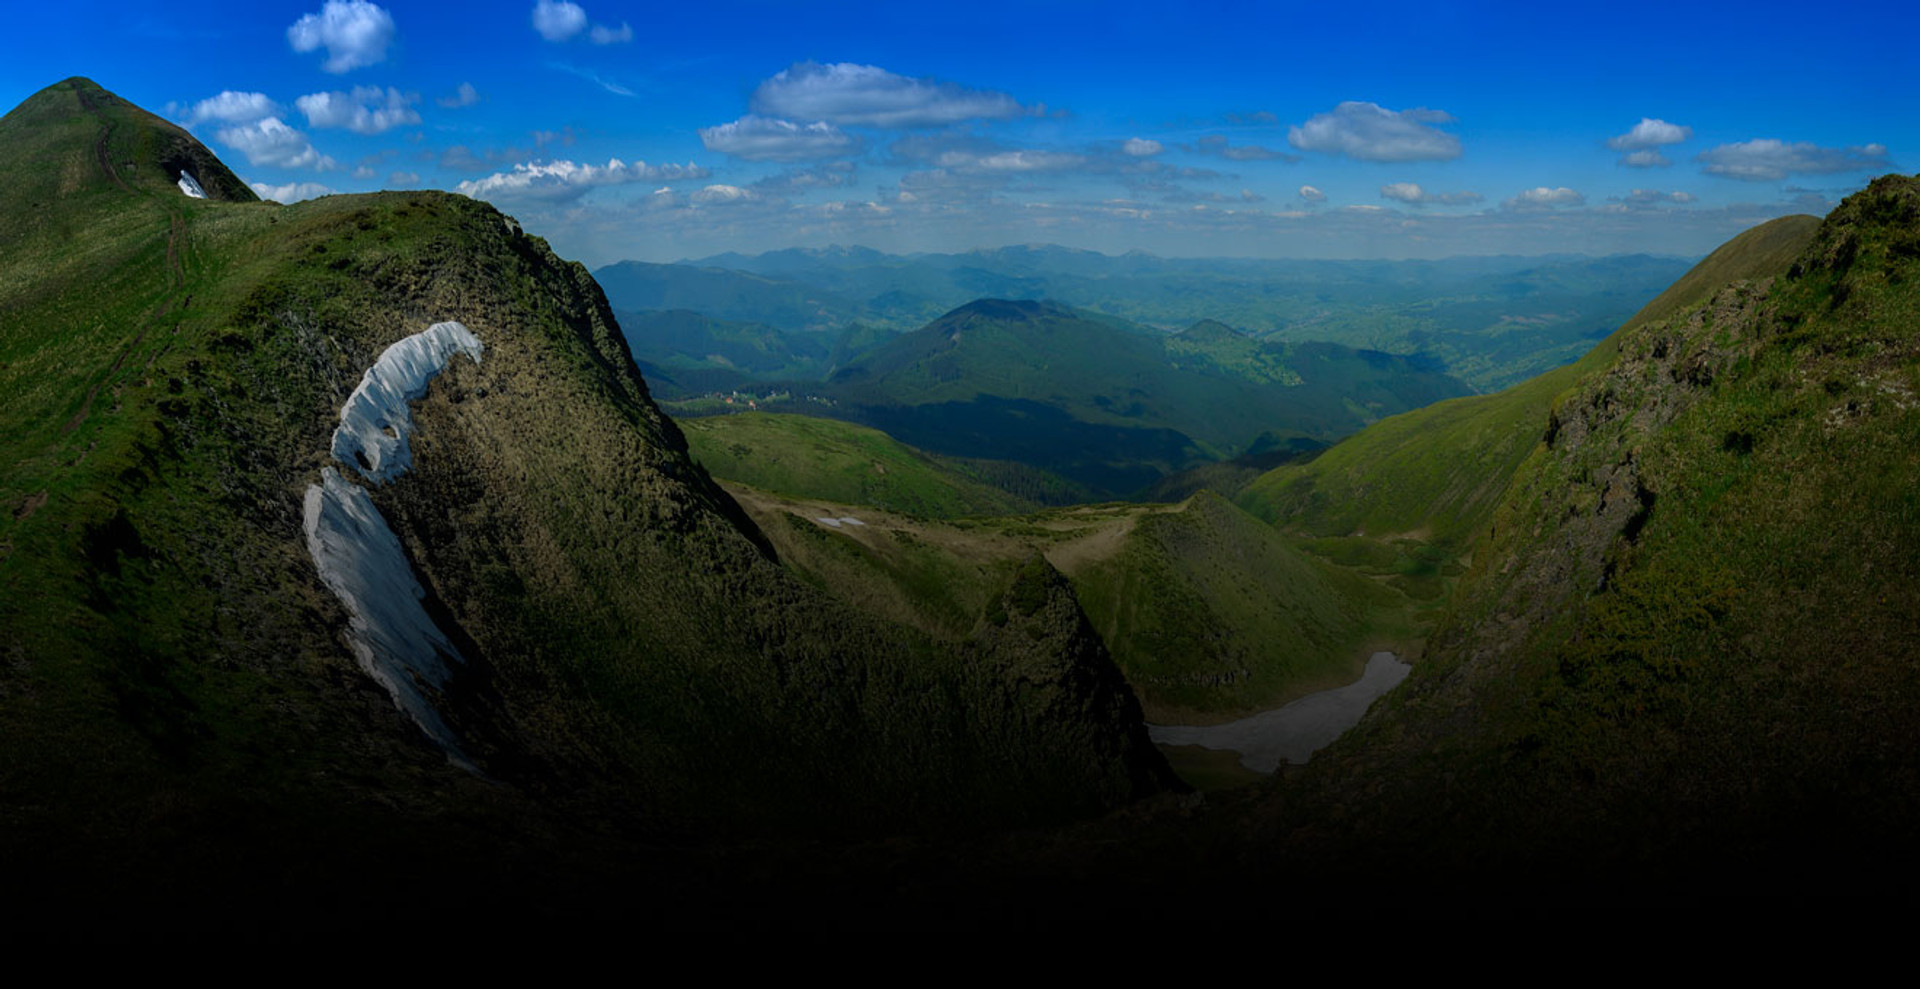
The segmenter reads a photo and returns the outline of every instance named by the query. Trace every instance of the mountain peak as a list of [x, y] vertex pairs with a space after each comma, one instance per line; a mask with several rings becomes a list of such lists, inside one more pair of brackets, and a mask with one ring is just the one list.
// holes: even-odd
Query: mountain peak
[[73, 76], [40, 90], [0, 119], [0, 164], [10, 164], [12, 212], [38, 204], [59, 201], [85, 189], [151, 193], [171, 197], [187, 195], [179, 184], [182, 172], [191, 175], [206, 198], [235, 202], [257, 201], [258, 197], [212, 152], [180, 126], [144, 110], [83, 76]]

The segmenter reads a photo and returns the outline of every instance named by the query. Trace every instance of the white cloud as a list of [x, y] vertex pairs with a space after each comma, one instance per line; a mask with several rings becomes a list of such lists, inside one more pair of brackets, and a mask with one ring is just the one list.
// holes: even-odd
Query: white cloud
[[335, 190], [315, 182], [299, 182], [280, 185], [273, 185], [253, 181], [250, 186], [261, 198], [289, 204], [326, 195], [335, 194]]
[[409, 186], [417, 184], [422, 180], [418, 173], [407, 171], [395, 171], [388, 176], [388, 184], [395, 186]]
[[587, 17], [583, 8], [566, 0], [539, 0], [531, 14], [532, 27], [548, 42], [564, 42], [587, 28]]
[[224, 91], [216, 96], [200, 101], [192, 107], [187, 116], [186, 123], [190, 125], [202, 123], [210, 120], [228, 123], [245, 123], [277, 114], [280, 107], [262, 93], [253, 92]]
[[338, 167], [335, 161], [314, 149], [305, 134], [289, 126], [275, 115], [257, 121], [221, 128], [215, 135], [221, 142], [245, 154], [250, 164], [290, 168], [311, 167], [321, 171]]
[[595, 45], [605, 45], [625, 43], [630, 42], [633, 37], [633, 31], [628, 23], [623, 22], [617, 30], [596, 23], [589, 32], [589, 40]]
[[1780, 181], [1794, 174], [1828, 174], [1853, 171], [1890, 169], [1891, 165], [1886, 146], [1878, 144], [1841, 148], [1822, 148], [1810, 142], [1785, 142], [1773, 139], [1757, 139], [1751, 141], [1722, 145], [1699, 154], [1696, 159], [1702, 163], [1707, 174], [1749, 181]]
[[1274, 160], [1292, 162], [1301, 160], [1300, 156], [1256, 145], [1231, 146], [1227, 137], [1220, 135], [1209, 135], [1198, 139], [1192, 144], [1186, 146], [1188, 150], [1201, 154], [1216, 155], [1232, 161], [1253, 161]]
[[760, 197], [754, 191], [736, 186], [721, 184], [714, 184], [705, 187], [689, 195], [689, 201], [696, 205], [728, 205], [757, 201]]
[[821, 64], [803, 61], [783, 70], [761, 84], [752, 95], [751, 108], [758, 115], [808, 121], [824, 121], [838, 125], [904, 128], [939, 126], [975, 119], [1007, 119], [1037, 113], [1041, 109], [1022, 106], [1008, 94], [962, 87], [956, 84], [898, 75], [876, 66], [847, 63]]
[[317, 128], [344, 128], [363, 135], [380, 134], [399, 126], [419, 123], [421, 118], [411, 105], [419, 99], [416, 95], [402, 93], [395, 88], [357, 87], [350, 92], [333, 91], [310, 94], [296, 99], [296, 105], [306, 116], [311, 126]]
[[1643, 189], [1634, 189], [1626, 197], [1609, 197], [1610, 201], [1623, 203], [1629, 206], [1649, 206], [1669, 204], [1689, 204], [1695, 202], [1697, 197], [1683, 191], [1664, 192], [1659, 190]]
[[1289, 128], [1289, 144], [1298, 149], [1346, 156], [1365, 161], [1398, 162], [1454, 159], [1462, 153], [1458, 138], [1431, 125], [1453, 122], [1455, 118], [1444, 112], [1420, 107], [1402, 111], [1388, 110], [1370, 102], [1346, 101], [1337, 105], [1333, 111], [1316, 115], [1303, 124]]
[[1504, 208], [1512, 210], [1543, 210], [1561, 206], [1579, 206], [1585, 203], [1584, 196], [1571, 188], [1563, 187], [1552, 188], [1544, 187], [1537, 187], [1522, 191], [1502, 204]]
[[592, 188], [638, 182], [654, 182], [706, 178], [711, 174], [706, 168], [693, 164], [649, 165], [641, 160], [627, 165], [616, 158], [601, 166], [565, 161], [516, 165], [510, 170], [459, 183], [455, 191], [475, 198], [558, 201], [576, 199]]
[[368, 180], [374, 178], [378, 173], [373, 167], [366, 165], [362, 165], [355, 168], [352, 173], [352, 177], [358, 180]]
[[1153, 140], [1133, 137], [1126, 140], [1122, 145], [1122, 149], [1126, 154], [1137, 157], [1145, 157], [1159, 154], [1165, 149], [1160, 142]]
[[1322, 190], [1310, 185], [1302, 185], [1298, 191], [1298, 198], [1310, 203], [1324, 203], [1328, 198]]
[[1635, 151], [1652, 149], [1685, 141], [1692, 138], [1692, 127], [1677, 125], [1654, 118], [1643, 118], [1626, 133], [1610, 138], [1606, 143], [1610, 149], [1620, 151]]
[[1465, 205], [1480, 202], [1485, 198], [1476, 193], [1466, 191], [1451, 193], [1431, 193], [1415, 183], [1399, 182], [1381, 186], [1379, 192], [1382, 197], [1416, 206], [1439, 205]]
[[470, 106], [479, 102], [480, 97], [475, 87], [467, 82], [462, 82], [453, 95], [437, 98], [436, 103], [443, 108], [452, 109]]
[[829, 123], [819, 122], [802, 125], [786, 120], [769, 118], [750, 114], [732, 122], [700, 130], [699, 135], [705, 148], [747, 160], [764, 161], [799, 161], [846, 156], [859, 151], [862, 142]]
[[325, 46], [329, 57], [321, 66], [327, 72], [340, 73], [383, 61], [396, 33], [393, 19], [386, 9], [365, 0], [327, 0], [321, 12], [304, 16], [287, 29], [288, 41], [295, 51], [305, 53]]
[[1087, 160], [1078, 154], [1037, 150], [1009, 150], [983, 155], [976, 155], [963, 151], [948, 151], [934, 160], [942, 168], [965, 172], [1008, 173], [1058, 171], [1076, 168]]
[[857, 174], [855, 163], [847, 161], [836, 161], [809, 168], [788, 170], [759, 180], [752, 184], [752, 189], [765, 195], [778, 196], [802, 193], [809, 190], [842, 187], [852, 184]]
[[1673, 124], [1656, 118], [1643, 118], [1627, 132], [1608, 139], [1605, 145], [1612, 150], [1627, 152], [1618, 162], [1622, 166], [1638, 168], [1663, 167], [1670, 165], [1671, 161], [1657, 149], [1665, 146], [1680, 143], [1692, 138], [1692, 127]]

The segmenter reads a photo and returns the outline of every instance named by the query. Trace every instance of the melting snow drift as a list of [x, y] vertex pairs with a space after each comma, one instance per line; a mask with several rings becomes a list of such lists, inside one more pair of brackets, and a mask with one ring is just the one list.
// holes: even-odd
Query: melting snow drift
[[864, 522], [854, 517], [848, 516], [840, 517], [818, 517], [815, 521], [834, 528], [840, 528], [846, 525], [865, 526]]
[[411, 467], [409, 437], [412, 425], [408, 403], [425, 395], [431, 381], [456, 353], [464, 353], [479, 363], [484, 346], [462, 323], [450, 321], [438, 323], [387, 348], [344, 404], [332, 441], [332, 454], [338, 461], [355, 467], [363, 476], [377, 484], [392, 480]]
[[[330, 466], [322, 469], [322, 484], [310, 485], [305, 494], [304, 523], [307, 545], [322, 580], [350, 612], [348, 638], [362, 668], [388, 691], [397, 705], [458, 764], [473, 770], [432, 700], [452, 677], [451, 663], [465, 662], [458, 649], [423, 608], [425, 596], [399, 541], [364, 489]], [[377, 484], [397, 478], [410, 467], [410, 401], [424, 396], [431, 381], [458, 352], [479, 361], [483, 347], [477, 337], [459, 322], [440, 322], [387, 348], [344, 404], [332, 441], [332, 455]]]
[[323, 468], [323, 483], [307, 488], [303, 517], [307, 544], [322, 579], [350, 611], [349, 639], [363, 669], [386, 689], [398, 705], [436, 742], [455, 755], [460, 750], [454, 737], [436, 710], [426, 688], [441, 689], [452, 676], [448, 660], [463, 661], [457, 648], [434, 623], [421, 604], [426, 594], [414, 575], [400, 543], [363, 488], [344, 479], [336, 470]]
[[184, 194], [192, 198], [205, 199], [209, 198], [199, 184], [191, 174], [183, 170], [180, 174], [177, 184]]

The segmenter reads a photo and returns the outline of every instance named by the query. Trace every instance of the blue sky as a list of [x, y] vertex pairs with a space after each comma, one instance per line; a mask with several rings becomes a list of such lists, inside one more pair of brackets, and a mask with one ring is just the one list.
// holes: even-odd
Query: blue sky
[[906, 252], [1050, 242], [1111, 252], [1282, 257], [1417, 257], [1509, 253], [1703, 253], [1750, 224], [1789, 212], [1822, 212], [1877, 173], [1920, 170], [1920, 60], [1912, 44], [1920, 14], [1899, 4], [1332, 4], [976, 2], [955, 5], [520, 0], [452, 5], [351, 0], [162, 5], [82, 2], [17, 6], [0, 68], [0, 99], [11, 105], [58, 79], [80, 74], [189, 128], [266, 195], [280, 199], [388, 188], [445, 188], [486, 198], [589, 265], [848, 243]]

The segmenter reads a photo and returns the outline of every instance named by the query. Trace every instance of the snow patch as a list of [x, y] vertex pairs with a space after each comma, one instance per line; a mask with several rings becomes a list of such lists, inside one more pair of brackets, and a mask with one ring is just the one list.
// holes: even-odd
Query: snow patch
[[815, 521], [834, 528], [840, 528], [845, 525], [860, 526], [865, 526], [864, 522], [854, 517], [844, 516], [840, 517], [817, 517]]
[[434, 622], [422, 605], [425, 595], [398, 540], [363, 488], [343, 478], [333, 467], [325, 467], [321, 484], [311, 485], [305, 494], [304, 523], [307, 546], [324, 583], [346, 606], [350, 614], [348, 637], [361, 667], [388, 691], [398, 707], [459, 763], [467, 765], [454, 734], [434, 707], [433, 698], [452, 676], [451, 663], [465, 662], [458, 649]]
[[363, 476], [377, 484], [387, 482], [405, 472], [411, 465], [409, 438], [412, 424], [408, 402], [425, 396], [429, 385], [456, 353], [465, 353], [478, 364], [484, 347], [475, 335], [458, 321], [439, 322], [388, 347], [342, 406], [339, 424], [332, 437], [332, 454], [338, 461], [355, 467]]
[[191, 174], [183, 170], [180, 174], [177, 183], [182, 192], [189, 197], [199, 199], [205, 199], [209, 198], [203, 189]]

